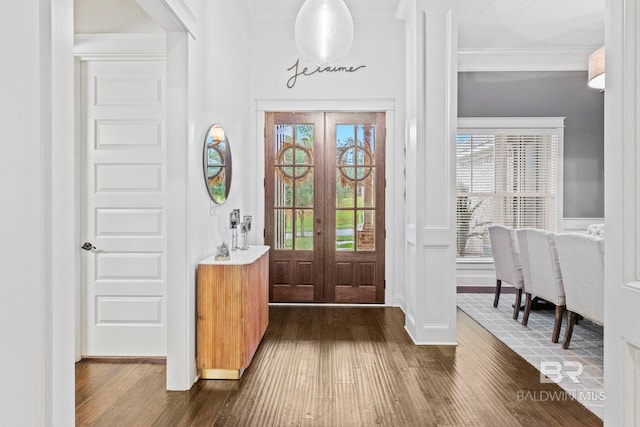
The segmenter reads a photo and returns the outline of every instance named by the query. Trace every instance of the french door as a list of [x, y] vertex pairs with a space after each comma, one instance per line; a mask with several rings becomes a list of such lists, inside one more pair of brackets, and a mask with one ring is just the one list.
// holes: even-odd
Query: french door
[[276, 302], [384, 303], [384, 215], [385, 179], [384, 167], [385, 113], [266, 113], [265, 216], [265, 243], [271, 247], [270, 268], [270, 301]]

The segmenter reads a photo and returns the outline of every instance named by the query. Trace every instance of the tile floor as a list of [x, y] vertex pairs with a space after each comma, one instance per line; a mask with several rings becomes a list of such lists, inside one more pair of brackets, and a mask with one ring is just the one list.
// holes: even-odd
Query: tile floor
[[[566, 321], [566, 314], [563, 321], [559, 343], [555, 344], [550, 341], [554, 320], [554, 310], [531, 311], [527, 328], [521, 324], [522, 311], [518, 322], [512, 319], [515, 294], [502, 294], [498, 308], [493, 307], [494, 294], [479, 294], [465, 293], [457, 295], [457, 306], [539, 370], [543, 366], [549, 377], [557, 379], [563, 376], [559, 384], [567, 393], [563, 396], [528, 396], [528, 398], [574, 398], [599, 417], [603, 417], [604, 394], [603, 377], [603, 328], [585, 320], [580, 321], [574, 328], [570, 348], [565, 350], [561, 346], [564, 336]], [[580, 363], [584, 371], [578, 376]]]

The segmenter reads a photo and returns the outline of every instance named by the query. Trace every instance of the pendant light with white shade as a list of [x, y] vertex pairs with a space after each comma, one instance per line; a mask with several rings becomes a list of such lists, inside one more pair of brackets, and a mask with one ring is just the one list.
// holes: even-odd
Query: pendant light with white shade
[[350, 12], [343, 0], [305, 0], [297, 15], [295, 23], [295, 40], [298, 51], [304, 57], [318, 66], [333, 64], [345, 58], [350, 51], [353, 41], [353, 20]]
[[604, 90], [605, 86], [605, 47], [601, 47], [594, 52], [589, 56], [588, 63], [588, 86], [597, 89]]

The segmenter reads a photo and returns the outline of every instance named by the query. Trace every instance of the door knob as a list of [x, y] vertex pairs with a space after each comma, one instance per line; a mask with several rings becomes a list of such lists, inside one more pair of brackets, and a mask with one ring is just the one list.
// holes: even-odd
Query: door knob
[[97, 249], [93, 244], [89, 242], [85, 242], [81, 247], [83, 249], [89, 251]]

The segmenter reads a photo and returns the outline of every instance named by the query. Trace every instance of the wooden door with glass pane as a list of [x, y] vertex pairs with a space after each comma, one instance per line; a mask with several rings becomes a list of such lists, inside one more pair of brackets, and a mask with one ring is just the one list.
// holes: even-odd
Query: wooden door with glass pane
[[275, 302], [305, 302], [322, 301], [324, 297], [323, 259], [324, 201], [323, 187], [324, 175], [323, 149], [324, 141], [324, 117], [322, 113], [266, 113], [266, 134], [265, 192], [266, 196], [265, 231], [265, 240], [271, 248], [270, 265], [270, 301]]
[[270, 301], [275, 302], [384, 303], [384, 113], [266, 113], [265, 242], [271, 247], [270, 286]]

